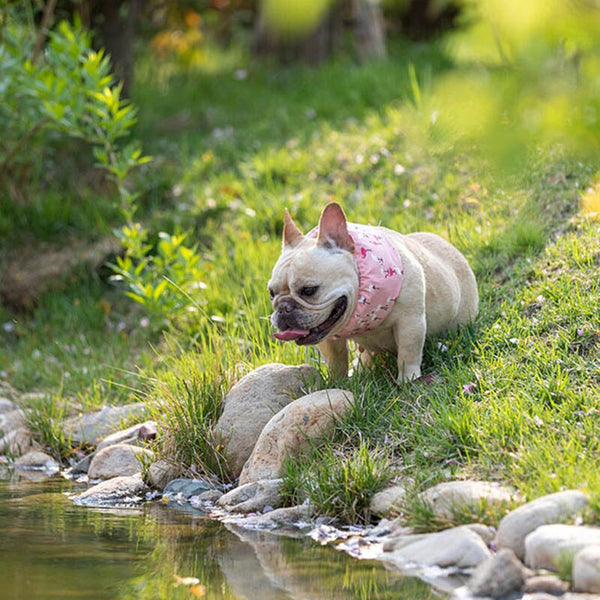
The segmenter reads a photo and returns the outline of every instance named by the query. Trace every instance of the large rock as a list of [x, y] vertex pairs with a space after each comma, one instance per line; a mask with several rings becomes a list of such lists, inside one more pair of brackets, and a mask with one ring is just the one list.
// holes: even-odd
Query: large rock
[[290, 402], [314, 389], [319, 376], [315, 368], [309, 365], [291, 366], [275, 363], [261, 366], [244, 377], [234, 385], [224, 400], [222, 414], [217, 423], [214, 432], [216, 437], [225, 442], [225, 452], [230, 473], [233, 478], [238, 477], [256, 442], [263, 428], [271, 418]]
[[242, 485], [219, 498], [216, 503], [223, 508], [235, 512], [241, 512], [245, 513], [262, 511], [267, 507], [273, 509], [281, 506], [282, 500], [280, 491], [282, 479], [274, 479], [272, 480], [262, 480]]
[[178, 478], [169, 482], [168, 485], [164, 488], [163, 497], [175, 497], [182, 498], [187, 500], [194, 496], [198, 496], [207, 491], [215, 489], [216, 485], [207, 479], [198, 479]]
[[426, 490], [419, 495], [419, 499], [430, 507], [436, 517], [449, 520], [455, 516], [470, 511], [476, 511], [483, 506], [507, 506], [517, 498], [516, 491], [493, 482], [483, 481], [452, 481], [440, 483]]
[[43, 452], [35, 450], [32, 450], [23, 455], [16, 460], [14, 464], [16, 468], [24, 470], [41, 470], [46, 471], [49, 475], [57, 472], [61, 469], [59, 465], [53, 457]]
[[275, 509], [264, 514], [252, 515], [248, 516], [244, 520], [236, 521], [237, 525], [243, 528], [264, 529], [269, 530], [283, 528], [304, 528], [309, 526], [309, 522], [313, 515], [313, 508], [308, 504]]
[[523, 560], [525, 553], [525, 539], [527, 535], [539, 527], [550, 523], [563, 522], [579, 512], [589, 503], [585, 494], [577, 490], [566, 490], [538, 498], [521, 506], [508, 514], [502, 519], [499, 525], [495, 543], [498, 549], [509, 548], [513, 550], [519, 559]]
[[495, 556], [483, 562], [477, 567], [467, 585], [473, 595], [498, 599], [520, 591], [523, 587], [526, 577], [526, 569], [516, 557], [513, 551], [509, 549], [502, 549]]
[[178, 477], [181, 472], [181, 467], [174, 464], [164, 459], [159, 459], [159, 460], [151, 464], [147, 473], [147, 483], [157, 490], [163, 490], [168, 483]]
[[97, 446], [97, 450], [100, 450], [111, 445], [122, 443], [137, 445], [148, 441], [155, 438], [157, 433], [157, 422], [149, 420], [115, 432], [105, 437]]
[[[14, 411], [18, 408], [16, 404], [7, 398], [5, 397], [0, 396], [0, 415], [5, 413]], [[0, 392], [1, 394], [1, 389]]]
[[525, 540], [525, 562], [527, 566], [536, 569], [558, 570], [563, 560], [572, 560], [579, 551], [589, 546], [600, 545], [600, 528], [559, 524], [541, 526], [527, 536]]
[[8, 454], [17, 457], [27, 453], [32, 448], [34, 444], [31, 432], [29, 429], [23, 427], [10, 431], [0, 438], [0, 454]]
[[576, 553], [573, 562], [573, 587], [575, 592], [594, 593], [600, 594], [600, 546], [588, 546]]
[[108, 435], [117, 430], [122, 422], [127, 420], [143, 418], [146, 412], [146, 406], [142, 403], [136, 403], [123, 406], [104, 406], [98, 411], [69, 418], [65, 421], [63, 429], [66, 437], [70, 438], [73, 443], [80, 444], [88, 444], [95, 445]]
[[144, 501], [144, 493], [147, 489], [142, 479], [141, 474], [138, 474], [130, 476], [118, 477], [100, 483], [88, 489], [82, 493], [72, 497], [75, 504], [83, 506], [104, 507], [120, 506], [123, 507], [133, 506]]
[[6, 434], [21, 428], [26, 428], [26, 423], [24, 413], [19, 409], [14, 409], [0, 414], [0, 434]]
[[144, 448], [127, 444], [115, 444], [102, 449], [97, 452], [92, 460], [88, 470], [88, 475], [90, 479], [109, 479], [122, 476], [130, 476], [141, 472], [142, 468], [142, 462], [145, 460], [149, 463], [154, 460], [154, 454], [150, 451]]
[[280, 477], [281, 470], [286, 457], [295, 457], [304, 449], [309, 447], [312, 442], [325, 436], [331, 431], [336, 421], [341, 418], [353, 400], [353, 393], [335, 388], [316, 392], [298, 399], [287, 405], [266, 424], [240, 476], [240, 485], [263, 479], [274, 479]]
[[[493, 556], [481, 537], [466, 525], [434, 533], [408, 536], [396, 544], [396, 548], [392, 552], [387, 552], [382, 556], [383, 560], [394, 563], [401, 568], [406, 568], [412, 565], [422, 566], [457, 567], [462, 569], [474, 567]], [[409, 538], [414, 537], [414, 542]]]
[[406, 491], [403, 485], [396, 485], [385, 488], [374, 494], [370, 501], [369, 508], [370, 512], [381, 517], [386, 517], [393, 513], [398, 513], [406, 497]]

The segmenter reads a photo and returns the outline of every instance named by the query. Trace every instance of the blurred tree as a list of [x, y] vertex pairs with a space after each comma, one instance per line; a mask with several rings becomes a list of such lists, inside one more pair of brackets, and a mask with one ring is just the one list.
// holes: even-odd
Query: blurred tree
[[255, 36], [254, 49], [257, 55], [269, 55], [275, 57], [282, 62], [300, 60], [310, 64], [317, 64], [329, 58], [343, 46], [343, 35], [346, 27], [350, 26], [357, 54], [361, 60], [384, 57], [386, 53], [384, 20], [380, 3], [376, 0], [298, 0], [293, 3], [282, 0], [263, 0], [259, 4], [255, 22]]

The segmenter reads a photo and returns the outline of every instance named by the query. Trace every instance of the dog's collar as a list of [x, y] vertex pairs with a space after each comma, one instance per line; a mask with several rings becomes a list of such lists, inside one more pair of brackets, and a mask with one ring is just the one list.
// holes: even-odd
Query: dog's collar
[[[385, 319], [393, 307], [399, 295], [403, 281], [403, 271], [401, 257], [395, 245], [376, 227], [347, 223], [348, 232], [354, 241], [355, 247], [354, 254], [359, 273], [359, 288], [355, 310], [343, 328], [333, 335], [333, 339], [347, 339], [362, 335], [379, 326]], [[308, 234], [317, 235], [317, 228]]]

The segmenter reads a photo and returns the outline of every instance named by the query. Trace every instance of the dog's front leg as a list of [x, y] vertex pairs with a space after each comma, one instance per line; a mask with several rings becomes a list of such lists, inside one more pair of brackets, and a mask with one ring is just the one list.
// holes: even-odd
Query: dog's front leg
[[346, 340], [333, 340], [327, 339], [317, 345], [317, 346], [320, 351], [327, 361], [330, 375], [336, 378], [346, 377], [348, 374], [348, 350]]
[[396, 322], [394, 326], [394, 336], [397, 350], [398, 378], [398, 382], [409, 381], [415, 379], [421, 376], [421, 365], [423, 349], [426, 333], [426, 318], [424, 313], [417, 315], [405, 315]]

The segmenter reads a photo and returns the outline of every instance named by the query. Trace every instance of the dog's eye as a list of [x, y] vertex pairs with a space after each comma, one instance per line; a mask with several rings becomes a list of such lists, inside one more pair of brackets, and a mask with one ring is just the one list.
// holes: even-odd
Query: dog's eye
[[305, 297], [309, 297], [314, 295], [317, 291], [318, 290], [318, 286], [306, 286], [308, 287], [303, 287], [300, 291], [300, 295]]
[[271, 301], [272, 300], [273, 300], [275, 296], [275, 294], [273, 290], [274, 289], [270, 289], [268, 290]]

